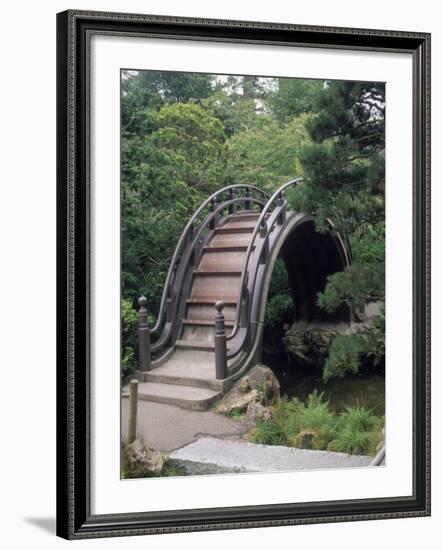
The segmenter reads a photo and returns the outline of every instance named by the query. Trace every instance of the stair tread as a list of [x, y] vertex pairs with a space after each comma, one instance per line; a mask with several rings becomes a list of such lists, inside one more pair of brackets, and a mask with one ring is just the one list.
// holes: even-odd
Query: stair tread
[[213, 351], [214, 349], [214, 345], [213, 343], [209, 343], [205, 341], [190, 341], [179, 339], [177, 340], [176, 341], [176, 346], [182, 349], [191, 349], [200, 350]]
[[[187, 303], [185, 316], [188, 321], [194, 319], [203, 321], [208, 320], [213, 321], [216, 313], [213, 302], [209, 304], [191, 303]], [[223, 312], [226, 320], [232, 322], [235, 320], [237, 307], [235, 303], [232, 305], [225, 305]]]
[[213, 390], [221, 389], [219, 383], [216, 379], [215, 364], [215, 357], [213, 351], [190, 350], [186, 349], [180, 350], [178, 348], [166, 363], [145, 373], [145, 381], [202, 387], [206, 387]]
[[[206, 245], [203, 247], [203, 251], [239, 251], [246, 251], [249, 245], [239, 244], [217, 243], [214, 244], [210, 244]], [[254, 249], [255, 245], [253, 245]]]
[[[193, 325], [215, 326], [215, 320], [203, 319], [184, 319], [182, 324]], [[226, 325], [224, 326], [232, 326], [234, 325], [234, 321], [230, 320], [225, 320], [224, 324]]]
[[228, 219], [231, 220], [237, 220], [242, 219], [244, 220], [248, 218], [259, 218], [259, 217], [261, 213], [259, 212], [252, 212], [248, 211], [250, 212], [245, 212], [241, 213], [231, 214]]
[[244, 230], [244, 232], [252, 232], [256, 226], [256, 222], [253, 220], [235, 220], [231, 221], [229, 219], [226, 223], [216, 230], [221, 232], [225, 231], [227, 232], [230, 230]]
[[242, 270], [245, 256], [245, 250], [235, 251], [218, 251], [215, 253], [208, 252], [203, 254], [199, 263], [196, 267], [199, 270], [241, 271]]
[[194, 269], [193, 272], [194, 275], [199, 275], [203, 276], [207, 275], [207, 276], [211, 275], [230, 276], [240, 276], [242, 272], [241, 270], [234, 270], [226, 268], [227, 269], [214, 268], [210, 269], [204, 268], [203, 269], [199, 268], [201, 269]]
[[230, 245], [248, 245], [251, 239], [252, 232], [225, 232], [223, 233], [217, 232], [213, 238], [207, 246]]
[[149, 397], [151, 396], [188, 401], [204, 401], [216, 397], [221, 392], [211, 389], [202, 387], [154, 382], [142, 382], [138, 384], [138, 393], [139, 397]]
[[[186, 300], [186, 303], [190, 305], [213, 305], [214, 307], [215, 302], [219, 300], [219, 298], [213, 300], [204, 296], [205, 297], [201, 297], [195, 296]], [[235, 297], [236, 298], [227, 300], [223, 300], [225, 306], [236, 306], [237, 302], [237, 298]]]
[[191, 297], [192, 301], [187, 303], [201, 303], [210, 304], [214, 305], [217, 301], [222, 301], [224, 304], [233, 305], [237, 303], [237, 295], [228, 295], [218, 294], [216, 295], [195, 295]]

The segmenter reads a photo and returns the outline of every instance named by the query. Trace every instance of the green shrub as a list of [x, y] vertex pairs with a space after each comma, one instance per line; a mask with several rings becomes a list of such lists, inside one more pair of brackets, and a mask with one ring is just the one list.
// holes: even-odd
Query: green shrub
[[323, 292], [318, 293], [318, 305], [329, 313], [336, 311], [343, 303], [352, 308], [357, 313], [361, 314], [367, 302], [374, 299], [382, 299], [384, 295], [385, 273], [385, 266], [382, 262], [369, 264], [357, 263], [355, 262], [342, 271], [334, 273], [327, 278], [327, 284]]
[[122, 353], [121, 362], [121, 372], [122, 380], [136, 370], [136, 330], [138, 318], [138, 314], [130, 301], [126, 299], [122, 299], [121, 304], [121, 349]]
[[363, 358], [367, 357], [371, 359], [374, 366], [380, 365], [385, 355], [385, 332], [384, 327], [385, 319], [382, 312], [377, 325], [369, 328], [364, 332], [345, 335], [337, 335], [333, 340], [330, 347], [328, 356], [325, 362], [323, 372], [323, 379], [326, 381], [334, 377], [343, 377], [348, 373], [356, 374], [359, 371]]
[[264, 331], [265, 347], [279, 345], [284, 333], [284, 324], [292, 322], [294, 313], [293, 306], [293, 298], [291, 293], [289, 279], [283, 258], [277, 258], [273, 270], [270, 282], [265, 313], [264, 324]]

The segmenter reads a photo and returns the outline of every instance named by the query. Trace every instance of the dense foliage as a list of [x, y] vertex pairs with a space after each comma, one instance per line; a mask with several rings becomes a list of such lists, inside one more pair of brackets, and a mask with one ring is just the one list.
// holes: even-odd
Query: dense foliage
[[382, 431], [384, 419], [365, 407], [359, 406], [348, 407], [343, 413], [337, 413], [331, 409], [329, 402], [325, 400], [323, 394], [319, 394], [315, 391], [303, 402], [297, 398], [281, 400], [274, 408], [272, 417], [267, 420], [261, 420], [250, 434], [251, 441], [263, 444], [291, 446], [304, 448], [342, 452], [352, 454], [375, 455], [379, 444], [383, 439]]
[[[318, 296], [318, 304], [330, 312], [344, 303], [350, 304], [358, 316], [363, 316], [365, 302], [384, 298], [384, 86], [374, 83], [330, 82], [289, 79], [146, 71], [122, 71], [122, 279], [123, 369], [128, 373], [135, 367], [134, 336], [136, 298], [142, 293], [146, 294], [150, 316], [155, 319], [168, 267], [178, 238], [186, 222], [203, 199], [221, 186], [232, 183], [254, 183], [270, 192], [295, 175], [302, 175], [305, 181], [290, 197], [291, 206], [315, 214], [318, 228], [325, 231], [328, 219], [332, 219], [336, 229], [347, 234], [352, 244], [354, 264], [344, 272], [332, 275], [323, 293]], [[328, 377], [357, 370], [362, 357], [375, 353], [371, 337], [355, 343], [342, 337], [332, 348], [326, 370]], [[284, 322], [290, 322], [293, 308], [286, 283], [281, 283], [285, 271], [277, 264], [266, 319], [266, 327], [278, 335]], [[381, 327], [376, 334], [376, 358], [381, 354], [383, 333]]]
[[[330, 219], [335, 229], [350, 237], [353, 251], [353, 263], [343, 272], [330, 275], [325, 291], [318, 295], [318, 304], [329, 312], [336, 310], [344, 303], [350, 306], [357, 320], [364, 320], [364, 310], [367, 302], [375, 300], [383, 301], [385, 289], [385, 226], [384, 203], [385, 169], [385, 89], [384, 84], [332, 81], [318, 93], [316, 100], [316, 114], [307, 121], [307, 127], [312, 141], [301, 150], [301, 159], [305, 183], [301, 191], [292, 196], [292, 207], [314, 213], [318, 230], [325, 230]], [[331, 347], [324, 371], [325, 378], [343, 375], [348, 372], [357, 372], [364, 357], [375, 356], [377, 364], [384, 348], [384, 327], [369, 327], [365, 334], [352, 334], [336, 338]]]

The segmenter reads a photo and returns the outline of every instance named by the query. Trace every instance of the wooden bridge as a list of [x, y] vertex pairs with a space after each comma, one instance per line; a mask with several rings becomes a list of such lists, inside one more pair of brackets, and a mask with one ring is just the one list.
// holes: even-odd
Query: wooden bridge
[[[170, 265], [155, 326], [149, 327], [147, 321], [147, 299], [139, 297], [138, 345], [139, 349], [139, 398], [147, 400], [173, 404], [192, 409], [205, 409], [229, 389], [236, 379], [260, 361], [265, 310], [270, 279], [277, 256], [282, 257], [286, 266], [295, 307], [295, 319], [309, 321], [329, 318], [316, 304], [317, 293], [324, 288], [328, 274], [341, 270], [352, 261], [347, 240], [333, 231], [332, 223], [328, 233], [316, 233], [313, 216], [288, 210], [285, 191], [301, 181], [297, 178], [284, 184], [271, 196], [253, 185], [231, 185], [216, 192], [200, 206], [186, 226], [178, 243]], [[349, 320], [349, 311], [341, 310], [332, 317]]]

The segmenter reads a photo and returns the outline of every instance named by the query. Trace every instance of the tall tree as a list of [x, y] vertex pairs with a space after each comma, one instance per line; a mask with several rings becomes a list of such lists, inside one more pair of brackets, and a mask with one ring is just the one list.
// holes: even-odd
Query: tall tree
[[282, 184], [296, 175], [300, 175], [301, 169], [299, 158], [299, 153], [303, 146], [310, 141], [305, 125], [306, 115], [297, 118], [285, 126], [281, 126], [269, 117], [260, 115], [261, 122], [248, 130], [238, 131], [227, 141], [227, 156], [226, 178], [229, 183], [253, 183], [271, 192]]
[[[298, 186], [290, 197], [292, 207], [315, 214], [318, 230], [326, 230], [330, 219], [333, 223], [335, 230], [345, 233], [350, 239], [353, 249], [353, 263], [342, 272], [331, 275], [324, 291], [318, 297], [319, 304], [328, 311], [333, 311], [344, 303], [350, 305], [357, 317], [364, 319], [364, 307], [368, 301], [384, 299], [385, 256], [384, 251], [384, 203], [385, 101], [385, 89], [383, 84], [332, 81], [318, 94], [316, 106], [317, 114], [306, 121], [312, 142], [303, 147], [300, 156], [303, 169], [304, 185]], [[325, 369], [325, 376], [342, 375], [349, 370], [358, 370], [362, 356], [373, 354], [377, 360], [383, 355], [383, 327], [372, 328], [365, 334], [339, 337], [333, 342]]]
[[224, 170], [225, 137], [221, 123], [198, 105], [190, 103], [177, 103], [162, 107], [158, 112], [149, 113], [153, 131], [144, 136], [134, 138], [124, 137], [122, 143], [122, 240], [122, 275], [124, 296], [132, 299], [142, 291], [146, 294], [152, 312], [158, 303], [173, 250], [182, 229], [192, 213], [205, 197], [221, 185]]
[[122, 131], [127, 134], [140, 136], [152, 130], [150, 115], [165, 105], [181, 102], [198, 102], [207, 97], [213, 92], [214, 77], [209, 74], [174, 72], [144, 71], [123, 71], [122, 76]]
[[298, 206], [315, 213], [319, 227], [323, 228], [326, 217], [332, 218], [336, 229], [349, 233], [364, 232], [367, 227], [384, 221], [384, 197], [385, 105], [384, 84], [333, 81], [318, 95], [316, 105], [317, 115], [307, 120], [307, 128], [313, 142], [302, 149], [300, 155], [305, 183], [298, 197]]
[[268, 103], [271, 111], [279, 122], [284, 123], [289, 122], [300, 115], [314, 110], [317, 96], [324, 87], [324, 81], [320, 80], [311, 80], [284, 78], [279, 78], [277, 81], [277, 88], [273, 93], [269, 94]]

